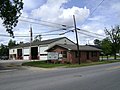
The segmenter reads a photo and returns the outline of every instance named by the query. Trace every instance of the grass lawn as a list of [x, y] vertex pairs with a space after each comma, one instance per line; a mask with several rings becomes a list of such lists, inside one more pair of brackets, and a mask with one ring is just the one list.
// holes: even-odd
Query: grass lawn
[[47, 63], [44, 61], [31, 61], [33, 62], [28, 62], [21, 64], [24, 66], [31, 66], [35, 67], [48, 68], [52, 68], [57, 67], [64, 66], [64, 64], [57, 64]]
[[24, 66], [30, 66], [44, 68], [49, 68], [62, 67], [70, 68], [77, 67], [90, 66], [94, 65], [105, 64], [117, 62], [120, 62], [120, 60], [112, 60], [108, 61], [101, 61], [97, 62], [83, 63], [79, 64], [81, 65], [77, 64], [55, 64], [47, 63], [43, 61], [36, 61], [28, 62], [21, 64]]
[[[107, 58], [107, 56], [100, 56], [100, 58], [104, 57], [102, 58]], [[114, 56], [108, 56], [108, 58], [114, 58]], [[116, 58], [120, 58], [120, 56], [116, 56]]]
[[71, 64], [66, 66], [67, 68], [71, 67], [70, 68], [74, 67], [78, 67], [89, 66], [95, 65], [106, 64], [118, 62], [120, 62], [120, 60], [112, 60], [108, 61], [102, 61], [96, 62], [84, 63], [79, 64], [81, 65], [77, 64]]

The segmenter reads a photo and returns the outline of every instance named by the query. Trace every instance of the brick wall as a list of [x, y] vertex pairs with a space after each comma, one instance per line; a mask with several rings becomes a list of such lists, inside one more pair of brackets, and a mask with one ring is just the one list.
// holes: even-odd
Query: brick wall
[[[69, 51], [66, 49], [59, 47], [55, 47], [55, 48], [49, 51], [50, 52], [56, 52], [60, 53], [64, 51], [68, 52], [67, 53], [67, 57], [65, 58], [64, 56], [61, 61], [62, 63], [69, 62], [75, 64], [73, 63], [78, 63], [78, 59], [75, 54], [77, 52], [75, 51]], [[99, 59], [99, 52], [93, 51], [80, 51], [80, 58], [81, 62], [94, 61], [98, 61]]]

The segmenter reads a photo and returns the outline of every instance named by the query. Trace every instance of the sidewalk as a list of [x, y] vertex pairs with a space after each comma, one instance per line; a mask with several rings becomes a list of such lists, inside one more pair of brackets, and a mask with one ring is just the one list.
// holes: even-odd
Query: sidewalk
[[0, 60], [0, 64], [7, 64], [11, 63], [16, 64], [20, 64], [20, 65], [25, 62], [36, 61], [41, 61], [39, 60]]

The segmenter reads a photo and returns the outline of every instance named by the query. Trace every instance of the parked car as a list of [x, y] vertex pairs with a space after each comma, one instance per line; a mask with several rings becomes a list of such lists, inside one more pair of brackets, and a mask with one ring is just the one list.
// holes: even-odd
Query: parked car
[[115, 54], [118, 56], [120, 56], [120, 54], [118, 53]]

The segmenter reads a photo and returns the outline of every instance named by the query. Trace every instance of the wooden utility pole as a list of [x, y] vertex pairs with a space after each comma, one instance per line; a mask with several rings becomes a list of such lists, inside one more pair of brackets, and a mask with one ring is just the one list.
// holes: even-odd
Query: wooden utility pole
[[76, 46], [77, 46], [77, 50], [78, 56], [77, 54], [78, 60], [79, 65], [81, 63], [80, 60], [80, 52], [79, 48], [78, 37], [76, 25], [75, 15], [73, 15], [74, 24], [76, 37], [76, 43], [77, 41]]
[[29, 59], [31, 60], [32, 59], [31, 50], [31, 44], [33, 39], [32, 36], [32, 27], [30, 27], [30, 54]]

